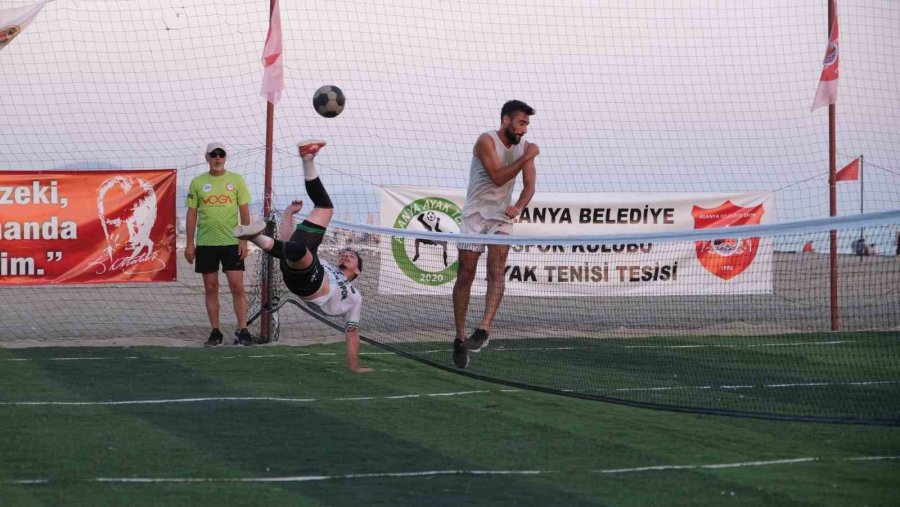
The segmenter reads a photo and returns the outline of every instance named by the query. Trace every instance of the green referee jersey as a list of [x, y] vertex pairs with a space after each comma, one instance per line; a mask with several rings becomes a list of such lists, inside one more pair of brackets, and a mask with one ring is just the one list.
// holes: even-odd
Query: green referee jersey
[[239, 222], [238, 206], [251, 203], [249, 191], [243, 178], [238, 174], [226, 171], [223, 175], [214, 176], [208, 172], [197, 176], [191, 181], [188, 191], [186, 207], [198, 209], [197, 233], [194, 242], [199, 246], [218, 246], [235, 245], [239, 242], [233, 235], [232, 231]]

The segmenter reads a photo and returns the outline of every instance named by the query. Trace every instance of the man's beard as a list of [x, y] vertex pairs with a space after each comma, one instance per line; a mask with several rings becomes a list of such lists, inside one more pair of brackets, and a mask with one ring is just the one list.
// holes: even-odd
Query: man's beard
[[511, 144], [516, 145], [520, 142], [521, 138], [521, 135], [518, 135], [509, 129], [506, 129], [505, 134], [507, 138], [511, 143]]

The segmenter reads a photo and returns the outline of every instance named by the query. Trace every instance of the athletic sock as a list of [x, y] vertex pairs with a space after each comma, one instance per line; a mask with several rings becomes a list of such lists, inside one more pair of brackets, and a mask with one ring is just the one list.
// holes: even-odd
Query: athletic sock
[[309, 159], [305, 158], [302, 158], [302, 162], [304, 174], [304, 180], [309, 181], [318, 178], [318, 174], [317, 169], [315, 165], [315, 161], [313, 157], [309, 157]]

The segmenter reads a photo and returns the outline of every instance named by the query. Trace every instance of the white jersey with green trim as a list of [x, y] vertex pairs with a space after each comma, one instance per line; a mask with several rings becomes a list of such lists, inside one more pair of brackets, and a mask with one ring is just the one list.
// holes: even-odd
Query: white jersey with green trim
[[307, 301], [319, 306], [324, 313], [333, 316], [342, 316], [344, 320], [344, 330], [348, 331], [359, 328], [362, 300], [361, 294], [344, 275], [343, 271], [320, 258], [329, 287], [328, 294]]
[[[466, 199], [463, 209], [463, 218], [479, 213], [484, 219], [513, 222], [506, 214], [506, 209], [512, 204], [512, 194], [515, 183], [515, 177], [499, 187], [492, 181], [479, 157], [473, 152], [470, 168], [470, 175]], [[512, 164], [524, 155], [526, 143], [522, 142], [507, 148], [500, 139], [496, 131], [490, 131], [486, 133], [493, 139], [495, 151], [499, 159], [500, 167], [504, 167]]]

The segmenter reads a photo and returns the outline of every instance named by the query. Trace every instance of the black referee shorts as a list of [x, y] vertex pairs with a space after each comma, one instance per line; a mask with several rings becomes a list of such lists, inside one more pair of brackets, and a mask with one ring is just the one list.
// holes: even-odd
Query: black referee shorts
[[244, 261], [240, 258], [238, 245], [227, 245], [225, 246], [197, 246], [195, 256], [195, 272], [203, 274], [212, 273], [216, 272], [221, 264], [222, 272], [229, 271], [245, 271], [245, 266]]

